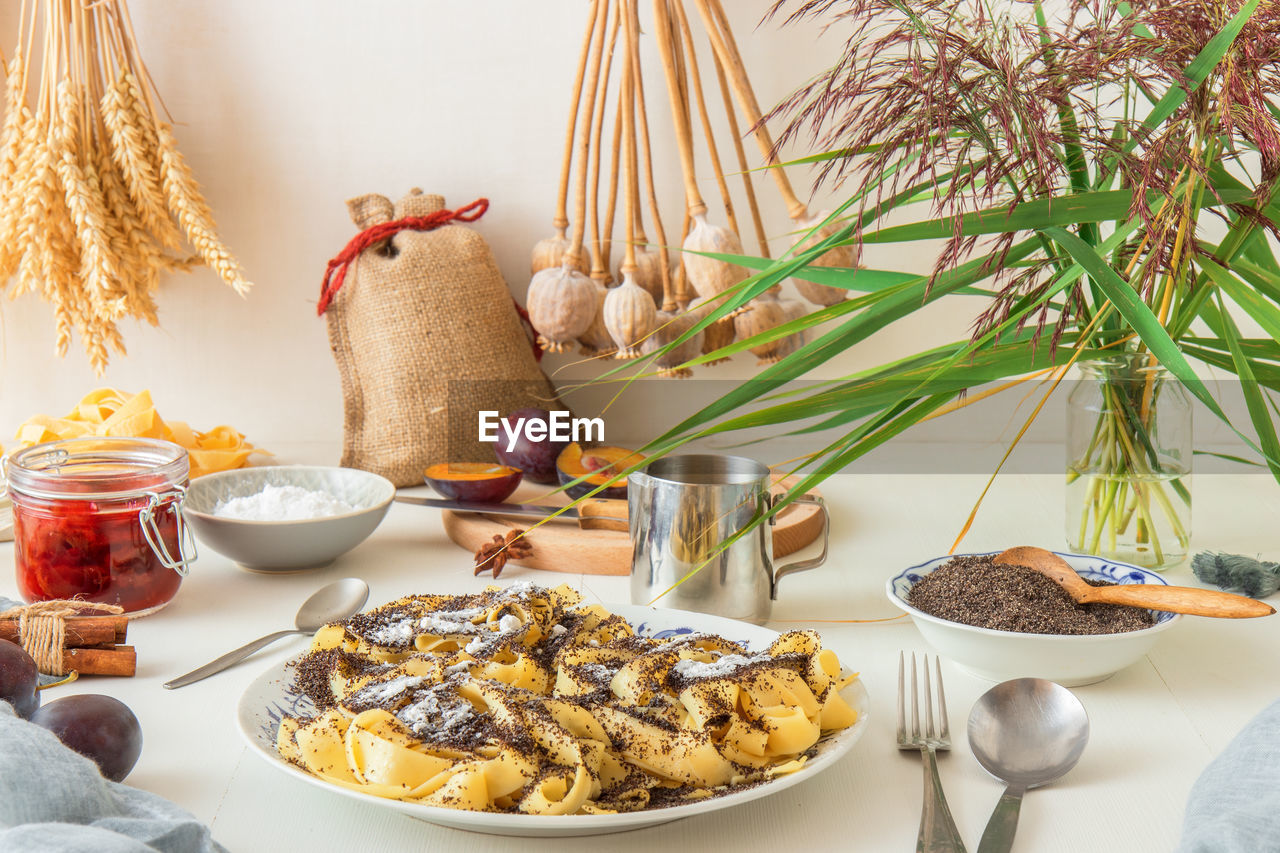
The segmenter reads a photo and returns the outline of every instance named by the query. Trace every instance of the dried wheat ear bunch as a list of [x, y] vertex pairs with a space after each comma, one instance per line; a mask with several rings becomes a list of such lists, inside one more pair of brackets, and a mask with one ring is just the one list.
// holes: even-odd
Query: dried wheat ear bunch
[[141, 60], [124, 0], [22, 0], [17, 47], [6, 67], [5, 115], [0, 135], [0, 290], [7, 289], [11, 298], [34, 292], [54, 307], [57, 354], [65, 356], [72, 334], [79, 334], [92, 368], [101, 375], [112, 352], [125, 353], [117, 322], [126, 317], [158, 324], [155, 296], [161, 273], [206, 265], [242, 296], [250, 287], [239, 265], [218, 236], [212, 213], [157, 104], [161, 101]]

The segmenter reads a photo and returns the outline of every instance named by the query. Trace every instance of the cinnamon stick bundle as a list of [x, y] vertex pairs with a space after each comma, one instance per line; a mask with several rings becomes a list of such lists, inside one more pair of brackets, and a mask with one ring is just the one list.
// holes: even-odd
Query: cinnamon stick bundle
[[[69, 648], [76, 647], [88, 647], [122, 643], [126, 639], [128, 619], [122, 616], [96, 616], [67, 618], [65, 622], [65, 646]], [[20, 642], [19, 619], [0, 619], [0, 640], [7, 640], [15, 643]]]
[[[62, 621], [60, 650], [37, 650], [31, 646], [26, 646], [42, 672], [57, 675], [75, 670], [81, 675], [95, 675], [132, 677], [136, 672], [136, 652], [133, 646], [120, 645], [127, 637], [128, 618], [122, 614], [101, 615], [101, 611], [87, 608], [75, 608], [87, 614], [96, 612], [100, 615], [57, 615]], [[10, 641], [23, 646], [19, 618], [7, 616], [24, 608], [18, 608], [0, 619], [0, 641]], [[49, 605], [73, 605], [73, 602], [45, 602], [30, 606], [34, 608]]]

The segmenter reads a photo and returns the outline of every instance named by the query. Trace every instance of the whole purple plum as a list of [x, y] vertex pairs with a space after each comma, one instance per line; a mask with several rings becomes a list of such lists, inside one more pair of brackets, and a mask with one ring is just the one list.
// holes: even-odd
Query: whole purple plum
[[[557, 482], [556, 459], [570, 441], [554, 441], [550, 438], [551, 426], [551, 414], [547, 409], [533, 408], [522, 408], [512, 412], [502, 419], [497, 429], [498, 439], [495, 445], [495, 452], [500, 463], [520, 469], [527, 480], [541, 484], [552, 484]], [[536, 430], [546, 437], [538, 440], [529, 439], [527, 428], [530, 422], [540, 422], [546, 426]]]
[[13, 705], [15, 713], [21, 718], [29, 718], [40, 705], [40, 696], [37, 691], [38, 679], [37, 665], [31, 657], [20, 645], [0, 639], [0, 700], [4, 700]]
[[142, 747], [142, 732], [138, 719], [125, 704], [109, 696], [97, 694], [83, 694], [57, 699], [38, 709], [31, 717], [31, 721], [51, 731], [68, 747], [94, 761], [106, 778], [119, 783], [127, 776], [138, 760]]

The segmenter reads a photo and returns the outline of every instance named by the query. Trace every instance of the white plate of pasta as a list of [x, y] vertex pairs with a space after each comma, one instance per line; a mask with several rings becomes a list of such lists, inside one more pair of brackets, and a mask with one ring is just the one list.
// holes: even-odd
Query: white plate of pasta
[[[446, 610], [414, 611], [413, 625], [431, 629], [408, 638], [402, 624], [387, 620], [428, 599], [434, 608], [446, 597], [411, 596], [366, 613], [362, 622], [323, 630], [313, 640], [312, 651], [255, 678], [243, 695], [238, 708], [239, 729], [255, 753], [297, 779], [445, 827], [512, 836], [573, 836], [612, 833], [677, 820], [763, 798], [813, 777], [846, 755], [865, 730], [869, 698], [860, 680], [841, 667], [812, 631], [783, 634], [762, 627], [695, 612], [612, 604], [607, 608], [565, 605], [566, 586], [554, 590], [523, 584], [521, 597], [495, 590], [487, 607], [453, 596]], [[540, 643], [562, 645], [541, 658], [543, 671], [553, 674], [537, 683], [537, 666], [525, 667], [519, 637], [542, 636], [528, 645], [531, 662]], [[319, 661], [328, 667], [319, 708], [300, 674]], [[667, 699], [645, 689], [659, 682], [673, 686]], [[675, 661], [659, 676], [653, 660]]]

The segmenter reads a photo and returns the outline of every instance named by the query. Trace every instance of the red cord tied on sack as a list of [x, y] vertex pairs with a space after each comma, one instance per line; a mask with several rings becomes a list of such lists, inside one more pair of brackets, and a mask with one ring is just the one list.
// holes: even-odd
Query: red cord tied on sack
[[[411, 216], [370, 226], [353, 237], [340, 253], [328, 262], [317, 307], [317, 316], [323, 316], [334, 298], [343, 285], [350, 268], [362, 252], [402, 231], [431, 231], [455, 221], [468, 223], [475, 222], [487, 212], [489, 202], [487, 198], [481, 198], [455, 210], [442, 209], [425, 216]], [[540, 361], [543, 353], [537, 342], [537, 331], [533, 328], [529, 315], [513, 298], [513, 304], [519, 316], [530, 332], [531, 344], [536, 359]]]

